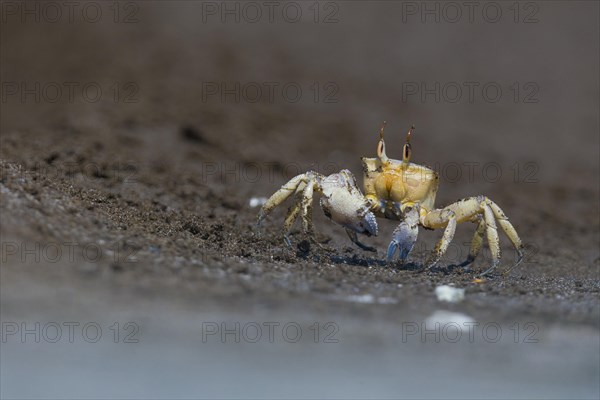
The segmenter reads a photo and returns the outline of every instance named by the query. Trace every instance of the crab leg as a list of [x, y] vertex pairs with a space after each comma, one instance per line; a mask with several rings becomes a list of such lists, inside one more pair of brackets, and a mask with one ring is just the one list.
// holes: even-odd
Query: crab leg
[[299, 175], [293, 178], [270, 197], [260, 211], [257, 224], [260, 228], [261, 223], [265, 218], [273, 209], [286, 200], [293, 194], [296, 194], [296, 202], [290, 207], [284, 222], [283, 232], [284, 240], [288, 246], [292, 246], [289, 237], [289, 233], [294, 223], [299, 216], [302, 218], [303, 230], [312, 237], [314, 231], [312, 221], [312, 205], [315, 188], [319, 186], [319, 181], [322, 176], [311, 171], [305, 174]]
[[515, 264], [505, 271], [505, 274], [507, 274], [514, 268], [520, 264], [524, 256], [523, 251], [524, 247], [521, 240], [518, 235], [513, 225], [509, 221], [504, 213], [496, 203], [490, 201], [490, 206], [498, 223], [515, 248], [517, 252], [517, 260]]
[[481, 215], [475, 232], [472, 239], [469, 254], [466, 260], [461, 263], [457, 266], [461, 267], [465, 267], [472, 263], [475, 259], [479, 253], [483, 243], [484, 234], [486, 226], [485, 220]]
[[299, 199], [296, 203], [291, 206], [284, 222], [284, 240], [288, 246], [292, 246], [291, 242], [288, 235], [292, 227], [298, 216], [302, 216], [303, 228], [304, 232], [309, 234], [312, 237], [314, 233], [312, 221], [312, 205], [315, 181], [310, 179], [305, 186], [299, 185], [296, 191]]
[[301, 214], [304, 232], [313, 235], [312, 210], [312, 206], [314, 190], [314, 180], [310, 180], [304, 189], [302, 194], [301, 207]]
[[456, 213], [450, 209], [451, 205], [441, 210], [435, 210], [431, 212], [425, 217], [424, 226], [428, 228], [440, 228], [445, 227], [445, 229], [442, 237], [436, 245], [433, 253], [426, 262], [427, 267], [430, 268], [436, 265], [445, 253], [454, 236], [457, 223]]
[[481, 274], [482, 276], [486, 275], [494, 270], [500, 262], [501, 252], [499, 242], [499, 238], [496, 223], [493, 212], [488, 203], [483, 205], [486, 227], [486, 233], [492, 257], [492, 264], [490, 268], [489, 268]]
[[288, 246], [292, 246], [291, 242], [288, 236], [293, 224], [297, 218], [298, 215], [301, 209], [301, 203], [297, 202], [291, 206], [287, 215], [284, 222], [284, 227], [283, 232], [284, 240]]
[[359, 241], [358, 236], [356, 232], [350, 229], [347, 228], [345, 229], [351, 241], [363, 250], [372, 252], [376, 252], [377, 250], [373, 247], [366, 245]]

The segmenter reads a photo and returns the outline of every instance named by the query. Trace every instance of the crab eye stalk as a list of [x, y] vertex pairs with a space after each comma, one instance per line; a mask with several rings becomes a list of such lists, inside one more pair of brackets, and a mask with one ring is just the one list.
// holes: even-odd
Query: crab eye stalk
[[412, 125], [407, 134], [406, 141], [403, 147], [403, 163], [407, 165], [410, 161], [410, 160], [412, 153], [411, 145], [410, 144], [410, 140], [412, 132], [412, 131], [416, 128]]
[[380, 129], [379, 133], [380, 139], [378, 143], [377, 150], [377, 155], [380, 160], [384, 162], [386, 162], [388, 159], [386, 155], [385, 148], [384, 135], [384, 131], [387, 123], [388, 122], [384, 121]]

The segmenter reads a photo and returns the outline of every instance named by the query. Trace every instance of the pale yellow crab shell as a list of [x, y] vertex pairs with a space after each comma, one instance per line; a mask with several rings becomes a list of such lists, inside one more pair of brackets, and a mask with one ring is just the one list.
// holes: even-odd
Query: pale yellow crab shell
[[399, 160], [389, 159], [383, 163], [379, 158], [370, 158], [362, 157], [362, 162], [364, 174], [364, 188], [366, 197], [373, 196], [380, 201], [391, 201], [403, 204], [408, 203], [420, 203], [421, 207], [427, 210], [433, 210], [439, 182], [439, 178], [436, 172], [426, 167], [417, 164], [411, 163], [406, 164]]

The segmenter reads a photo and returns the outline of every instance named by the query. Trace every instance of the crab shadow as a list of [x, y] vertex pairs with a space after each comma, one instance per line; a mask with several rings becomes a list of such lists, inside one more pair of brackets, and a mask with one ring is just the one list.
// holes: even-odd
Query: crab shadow
[[[427, 268], [423, 263], [416, 261], [409, 261], [402, 263], [398, 261], [389, 262], [385, 259], [374, 257], [363, 257], [357, 254], [347, 255], [332, 254], [328, 256], [331, 263], [351, 265], [366, 267], [378, 266], [379, 267], [392, 269], [398, 271], [408, 271], [433, 275], [449, 275], [453, 274], [468, 275], [477, 275], [478, 273], [470, 267], [466, 267], [456, 264], [444, 265]], [[495, 274], [490, 274], [491, 279]]]
[[371, 267], [376, 266], [401, 271], [417, 271], [426, 270], [422, 264], [415, 262], [407, 262], [403, 263], [397, 262], [389, 262], [385, 259], [374, 257], [364, 257], [357, 254], [347, 255], [331, 254], [329, 257], [330, 262], [338, 264], [343, 264], [367, 267]]
[[[315, 262], [321, 262], [325, 260], [335, 264], [341, 264], [357, 266], [368, 268], [373, 266], [391, 269], [397, 271], [409, 271], [431, 275], [449, 275], [454, 274], [471, 276], [469, 275], [477, 276], [478, 272], [470, 267], [457, 264], [441, 265], [427, 268], [424, 263], [416, 261], [408, 261], [403, 263], [399, 261], [388, 262], [385, 258], [380, 258], [375, 256], [369, 257], [361, 256], [348, 247], [345, 251], [348, 255], [340, 254], [338, 249], [322, 247], [322, 244], [327, 242], [321, 242], [321, 246], [315, 246], [315, 243], [305, 239], [297, 243], [295, 251], [296, 258], [311, 259]], [[496, 274], [492, 273], [485, 277], [493, 279]]]

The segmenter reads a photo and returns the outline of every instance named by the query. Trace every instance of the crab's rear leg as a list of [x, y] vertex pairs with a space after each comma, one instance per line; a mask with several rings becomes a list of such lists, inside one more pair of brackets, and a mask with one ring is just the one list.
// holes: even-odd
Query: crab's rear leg
[[488, 242], [492, 256], [492, 265], [480, 275], [484, 276], [490, 273], [496, 268], [500, 261], [501, 253], [499, 246], [499, 239], [497, 231], [497, 224], [500, 226], [515, 248], [517, 253], [517, 261], [503, 273], [506, 275], [514, 268], [519, 265], [523, 258], [523, 245], [515, 229], [498, 205], [486, 197], [481, 196], [475, 199], [480, 201], [481, 207], [483, 210], [483, 214], [480, 218], [477, 228], [472, 240], [468, 258], [459, 266], [465, 266], [473, 262], [482, 247], [484, 230], [488, 238]]
[[314, 177], [312, 171], [307, 173], [298, 175], [286, 183], [267, 200], [260, 210], [257, 222], [259, 228], [262, 222], [272, 210], [289, 198], [293, 194], [298, 192], [305, 185]]
[[284, 221], [283, 236], [286, 244], [291, 247], [292, 244], [289, 238], [289, 233], [291, 229], [301, 210], [301, 203], [302, 202], [298, 201], [291, 206], [286, 217]]
[[497, 204], [490, 200], [489, 203], [491, 209], [498, 223], [511, 242], [515, 248], [517, 252], [517, 261], [509, 268], [503, 274], [508, 274], [513, 269], [519, 265], [523, 259], [524, 255], [524, 247], [520, 238], [513, 225], [509, 221], [507, 217]]
[[315, 181], [310, 181], [303, 190], [301, 204], [301, 213], [303, 228], [304, 232], [308, 234], [312, 237], [314, 237], [314, 230], [312, 220], [312, 207]]
[[292, 194], [296, 194], [296, 200], [289, 209], [288, 213], [284, 221], [283, 234], [284, 240], [288, 247], [292, 245], [289, 237], [289, 233], [294, 223], [298, 217], [301, 217], [304, 232], [308, 234], [311, 240], [321, 246], [314, 237], [314, 232], [312, 220], [312, 205], [315, 188], [319, 186], [319, 182], [322, 176], [315, 172], [311, 171], [305, 174], [299, 175], [293, 178], [270, 197], [260, 211], [257, 224], [260, 228], [261, 223], [272, 210], [289, 198]]
[[443, 255], [453, 236], [456, 223], [476, 220], [477, 215], [481, 215], [478, 227], [472, 241], [469, 257], [462, 265], [468, 265], [476, 256], [481, 248], [483, 237], [483, 230], [485, 229], [492, 257], [492, 266], [481, 274], [486, 275], [495, 269], [499, 263], [501, 255], [496, 220], [516, 248], [519, 257], [517, 263], [511, 269], [521, 261], [523, 247], [521, 241], [512, 225], [499, 207], [485, 196], [478, 196], [465, 199], [438, 210], [434, 210], [427, 214], [422, 222], [425, 227], [432, 228], [446, 228], [443, 236], [427, 264], [430, 267], [436, 264]]

